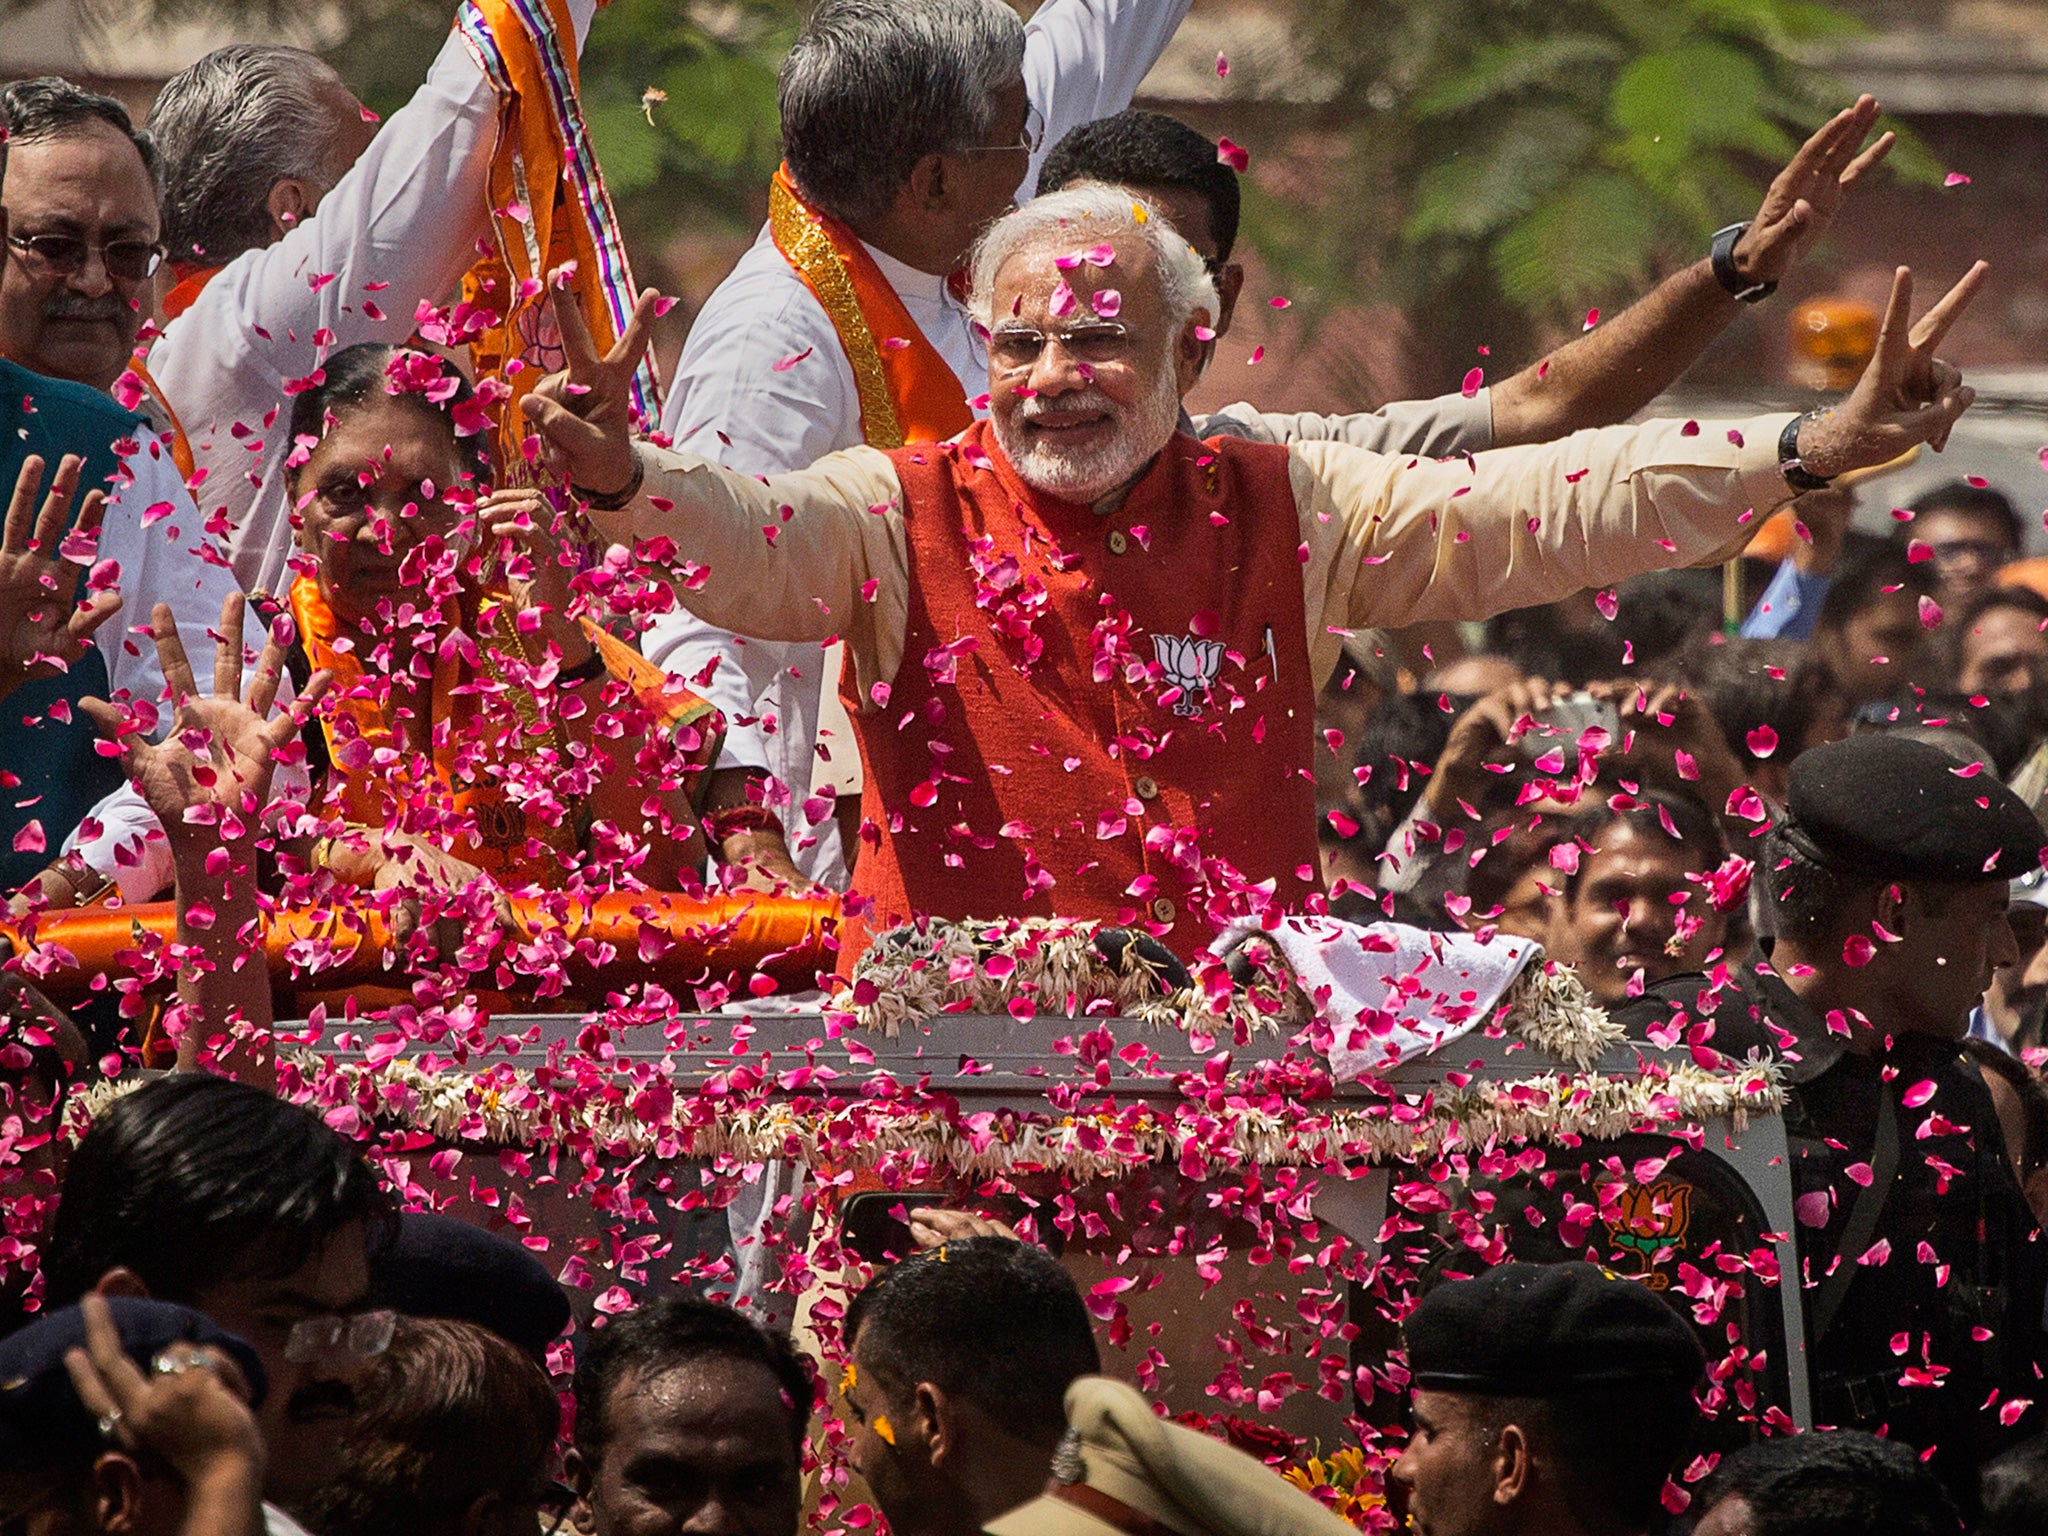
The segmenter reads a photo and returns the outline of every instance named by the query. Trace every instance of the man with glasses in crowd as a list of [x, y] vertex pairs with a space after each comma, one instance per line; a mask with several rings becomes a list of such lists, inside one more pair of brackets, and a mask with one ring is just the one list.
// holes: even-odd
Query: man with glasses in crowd
[[268, 1453], [264, 1492], [271, 1536], [296, 1529], [281, 1512], [297, 1509], [339, 1470], [343, 1431], [356, 1408], [355, 1379], [392, 1341], [395, 1313], [369, 1309], [372, 1256], [395, 1228], [389, 1198], [355, 1148], [313, 1113], [256, 1088], [199, 1073], [176, 1073], [121, 1098], [97, 1117], [69, 1164], [44, 1259], [46, 1305], [66, 1306], [89, 1292], [172, 1301], [191, 1308], [252, 1346], [270, 1383], [257, 1417]]
[[[30, 551], [10, 540], [0, 558], [5, 577], [68, 599], [96, 560], [114, 565], [131, 614], [146, 619], [157, 601], [171, 605], [189, 649], [200, 650], [234, 582], [205, 547], [209, 538], [165, 445], [106, 393], [127, 364], [145, 312], [149, 279], [159, 261], [155, 151], [118, 102], [45, 76], [0, 90], [0, 320], [0, 501], [18, 488], [29, 503], [44, 494], [43, 478], [67, 500], [63, 516], [91, 524], [99, 492], [108, 499], [98, 538]], [[100, 624], [91, 644], [59, 655], [68, 671], [41, 662], [11, 695], [0, 723], [0, 763], [22, 782], [0, 801], [0, 891], [38, 881], [41, 900], [68, 906], [119, 881], [127, 897], [145, 900], [169, 880], [156, 820], [124, 782], [116, 764], [95, 752], [96, 732], [72, 706], [88, 696], [158, 700], [164, 687], [154, 646], [134, 644], [120, 624]], [[83, 826], [80, 844], [51, 864], [49, 855]]]

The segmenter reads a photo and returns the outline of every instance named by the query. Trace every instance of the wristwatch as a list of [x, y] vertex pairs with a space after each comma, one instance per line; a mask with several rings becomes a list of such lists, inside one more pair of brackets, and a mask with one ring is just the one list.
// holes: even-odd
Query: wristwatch
[[630, 480], [617, 491], [607, 494], [595, 493], [584, 487], [572, 485], [572, 492], [587, 508], [599, 511], [618, 511], [630, 504], [638, 495], [643, 485], [645, 464], [636, 451], [633, 457], [633, 470]]
[[1778, 285], [1776, 281], [1747, 284], [1737, 272], [1733, 262], [1734, 245], [1751, 226], [1750, 221], [1742, 221], [1717, 230], [1712, 238], [1710, 262], [1716, 281], [1737, 301], [1747, 303], [1761, 302], [1776, 292]]
[[1800, 492], [1826, 489], [1831, 483], [1831, 478], [1815, 475], [1805, 468], [1799, 457], [1799, 432], [1804, 423], [1817, 419], [1824, 413], [1817, 409], [1793, 418], [1782, 431], [1778, 445], [1779, 467], [1788, 484]]

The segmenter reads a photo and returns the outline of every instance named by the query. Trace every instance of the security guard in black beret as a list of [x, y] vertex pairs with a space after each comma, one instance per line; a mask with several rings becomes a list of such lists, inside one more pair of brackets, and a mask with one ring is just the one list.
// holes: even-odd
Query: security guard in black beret
[[1967, 1506], [1981, 1461], [2042, 1428], [2041, 1390], [2048, 1249], [2021, 1191], [1994, 1094], [2012, 1095], [1965, 1054], [1968, 1019], [1997, 967], [2019, 959], [2007, 913], [2009, 881], [2040, 867], [2047, 835], [2024, 803], [1990, 774], [1921, 740], [1865, 734], [1803, 753], [1790, 768], [1786, 813], [1764, 838], [1757, 868], [1776, 942], [1737, 965], [1719, 987], [1700, 975], [1665, 981], [1620, 1016], [1630, 1030], [1712, 1018], [1711, 1047], [1733, 1056], [1768, 1050], [1785, 1063], [1810, 1377], [1820, 1423], [1879, 1430], [1933, 1453], [1931, 1464]]
[[1687, 1448], [1707, 1363], [1690, 1327], [1667, 1302], [1636, 1280], [1619, 1278], [1589, 1263], [1502, 1264], [1471, 1278], [1445, 1280], [1427, 1293], [1407, 1319], [1403, 1330], [1412, 1390], [1410, 1439], [1391, 1476], [1408, 1490], [1411, 1525], [1434, 1536], [1636, 1536], [1662, 1523], [1662, 1486]]

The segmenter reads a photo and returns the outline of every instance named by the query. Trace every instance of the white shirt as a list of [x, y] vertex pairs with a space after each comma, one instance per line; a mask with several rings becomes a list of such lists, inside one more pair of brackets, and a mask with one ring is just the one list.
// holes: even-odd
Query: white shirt
[[[282, 469], [290, 407], [285, 384], [310, 375], [326, 355], [360, 342], [402, 343], [412, 332], [419, 302], [442, 303], [476, 259], [476, 243], [488, 234], [488, 174], [497, 136], [498, 104], [493, 88], [460, 36], [451, 34], [414, 97], [385, 123], [355, 165], [321, 201], [315, 214], [271, 246], [245, 252], [216, 273], [190, 308], [170, 323], [148, 353], [149, 369], [179, 417], [204, 478], [196, 492], [207, 515], [224, 508], [233, 530], [229, 547], [236, 577], [248, 591], [282, 592], [292, 538]], [[568, 0], [579, 53], [597, 0]]]
[[[863, 441], [857, 385], [830, 318], [764, 229], [695, 319], [672, 385], [661, 425], [677, 446], [748, 474], [790, 471]], [[773, 778], [795, 864], [809, 878], [843, 888], [847, 873], [829, 794], [805, 800], [813, 783], [849, 784], [858, 766], [852, 738], [822, 743], [833, 759], [814, 770], [828, 651], [820, 645], [743, 641], [680, 610], [649, 628], [641, 642], [648, 659], [681, 676], [725, 713], [728, 732], [718, 766], [764, 768]], [[1042, 139], [1021, 191], [1034, 187], [1043, 156], [1072, 128], [1124, 110], [1188, 10], [1190, 0], [1048, 0], [1026, 26], [1024, 79]], [[950, 295], [943, 277], [922, 272], [865, 246], [916, 324], [957, 375], [966, 400], [987, 393], [987, 362], [965, 311]], [[802, 360], [777, 372], [775, 365], [795, 356]]]

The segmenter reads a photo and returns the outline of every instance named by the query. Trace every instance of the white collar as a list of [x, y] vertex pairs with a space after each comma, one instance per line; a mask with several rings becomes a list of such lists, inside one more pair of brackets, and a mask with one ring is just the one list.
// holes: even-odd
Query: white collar
[[942, 304], [947, 297], [947, 281], [945, 277], [924, 272], [909, 265], [863, 241], [862, 245], [893, 290], [903, 299], [923, 301], [928, 304]]

